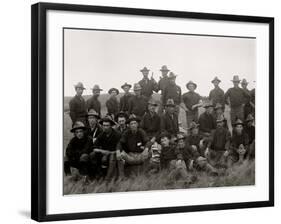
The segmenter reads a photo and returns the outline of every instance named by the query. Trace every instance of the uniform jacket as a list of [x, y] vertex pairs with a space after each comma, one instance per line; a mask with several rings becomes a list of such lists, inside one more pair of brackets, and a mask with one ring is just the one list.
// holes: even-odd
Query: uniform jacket
[[181, 88], [177, 85], [173, 83], [174, 84], [168, 83], [170, 84], [167, 84], [163, 92], [163, 104], [165, 104], [166, 103], [168, 99], [173, 99], [175, 104], [179, 105], [181, 102]]
[[164, 90], [166, 87], [170, 82], [168, 77], [160, 77], [160, 79], [158, 83], [158, 89], [161, 90], [161, 95], [163, 95]]
[[80, 118], [81, 118], [85, 119], [87, 113], [86, 104], [86, 103], [83, 97], [82, 96], [80, 97], [76, 95], [71, 99], [69, 103], [70, 115], [72, 122], [73, 123], [74, 123]]
[[98, 137], [103, 131], [102, 127], [98, 124], [97, 123], [94, 129], [93, 129], [90, 127], [88, 127], [88, 131], [87, 132], [89, 137], [93, 139]]
[[224, 91], [219, 87], [217, 88], [215, 88], [210, 91], [209, 96], [209, 100], [211, 100], [214, 106], [218, 103], [220, 103], [224, 108], [225, 100], [224, 95]]
[[153, 80], [145, 79], [144, 78], [140, 81], [139, 82], [140, 86], [142, 87], [141, 94], [142, 95], [148, 98], [152, 97], [153, 91], [158, 91], [158, 86], [155, 80], [151, 79]]
[[192, 106], [196, 104], [198, 104], [201, 99], [201, 97], [198, 93], [189, 91], [189, 92], [183, 94], [182, 96], [182, 100], [185, 105], [190, 111], [198, 111], [198, 107], [193, 110], [192, 110]]
[[250, 126], [245, 126], [244, 129], [245, 133], [248, 135], [249, 139], [249, 144], [251, 144], [255, 139], [255, 126], [252, 126], [248, 127]]
[[109, 135], [105, 132], [102, 132], [97, 138], [94, 144], [94, 148], [97, 148], [110, 151], [116, 151], [116, 147], [121, 137], [121, 135], [117, 130], [113, 129]]
[[167, 113], [164, 113], [161, 118], [161, 131], [167, 131], [169, 133], [174, 135], [179, 132], [178, 118], [176, 114], [171, 115]]
[[229, 89], [228, 90], [225, 94], [225, 102], [228, 103], [227, 100], [229, 96], [231, 107], [233, 108], [238, 107], [244, 104], [245, 103], [245, 99], [249, 99], [250, 97], [250, 95], [246, 92], [244, 91], [240, 88], [235, 88], [233, 87]]
[[108, 113], [109, 114], [111, 115], [112, 113], [115, 117], [119, 111], [119, 105], [118, 101], [116, 97], [111, 97], [106, 101], [106, 105]]
[[153, 114], [153, 116], [150, 112], [146, 112], [142, 119], [141, 124], [140, 122], [140, 127], [149, 135], [147, 136], [157, 135], [160, 131], [160, 125], [161, 121], [160, 116], [156, 113]]
[[81, 139], [76, 138], [78, 137], [73, 137], [70, 141], [66, 149], [66, 155], [69, 161], [79, 161], [80, 158], [82, 154], [89, 154], [93, 149], [93, 143], [91, 138], [85, 135], [85, 137]]
[[213, 132], [211, 140], [211, 149], [215, 150], [216, 151], [224, 151], [229, 149], [231, 136], [229, 130], [223, 127], [221, 128], [215, 128], [217, 129]]
[[202, 132], [208, 132], [208, 133], [215, 129], [216, 127], [216, 122], [214, 116], [212, 114], [208, 114], [206, 112], [202, 113], [199, 117], [199, 130]]
[[126, 94], [124, 94], [120, 99], [120, 111], [127, 112], [128, 112], [129, 108], [129, 101], [130, 99], [133, 95], [130, 93]]
[[137, 96], [135, 95], [131, 97], [129, 101], [129, 109], [128, 113], [131, 114], [135, 114], [137, 116], [142, 117], [145, 113], [147, 109], [147, 101], [146, 97], [142, 96]]
[[86, 103], [88, 112], [90, 109], [94, 109], [99, 115], [100, 117], [101, 115], [101, 104], [100, 102], [96, 96], [92, 96], [92, 97], [88, 99]]

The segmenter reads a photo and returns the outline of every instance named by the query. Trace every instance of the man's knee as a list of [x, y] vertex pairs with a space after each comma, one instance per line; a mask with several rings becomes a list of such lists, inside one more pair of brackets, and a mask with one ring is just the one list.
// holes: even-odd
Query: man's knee
[[89, 160], [89, 155], [87, 154], [82, 154], [80, 157], [80, 162], [88, 162]]

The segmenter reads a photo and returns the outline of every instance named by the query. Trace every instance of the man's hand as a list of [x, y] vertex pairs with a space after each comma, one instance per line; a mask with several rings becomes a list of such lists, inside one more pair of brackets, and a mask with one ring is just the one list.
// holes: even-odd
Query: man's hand
[[154, 144], [156, 140], [156, 139], [155, 135], [154, 137], [152, 137], [150, 141], [152, 141], [150, 142]]
[[226, 150], [223, 155], [224, 157], [228, 157], [229, 156], [229, 152], [230, 151]]
[[189, 164], [189, 165], [188, 169], [190, 170], [194, 170], [193, 169], [194, 160], [191, 160]]
[[117, 160], [120, 160], [122, 158], [120, 150], [116, 150], [116, 156]]
[[209, 148], [206, 148], [205, 152], [204, 153], [205, 157], [208, 158], [210, 154]]

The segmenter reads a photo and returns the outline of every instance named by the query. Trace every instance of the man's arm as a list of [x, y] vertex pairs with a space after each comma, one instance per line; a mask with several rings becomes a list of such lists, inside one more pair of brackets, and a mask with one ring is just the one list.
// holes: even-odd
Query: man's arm
[[71, 101], [69, 102], [70, 116], [73, 123], [76, 121], [76, 106], [74, 101]]

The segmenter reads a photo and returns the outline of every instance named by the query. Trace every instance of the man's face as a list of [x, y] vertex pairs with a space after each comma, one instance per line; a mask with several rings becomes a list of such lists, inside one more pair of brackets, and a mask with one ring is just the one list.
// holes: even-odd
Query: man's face
[[169, 138], [165, 136], [166, 137], [162, 137], [160, 141], [162, 146], [164, 147], [168, 147], [170, 142]]
[[141, 90], [136, 90], [134, 91], [137, 96], [140, 96], [141, 94]]
[[122, 127], [124, 127], [126, 125], [126, 121], [125, 117], [118, 117], [118, 124]]
[[76, 87], [76, 92], [78, 96], [81, 96], [83, 93], [83, 89], [79, 87], [77, 89]]
[[234, 87], [237, 87], [235, 88], [239, 87], [239, 83], [241, 82], [237, 81], [234, 81], [236, 82], [233, 82]]
[[94, 116], [88, 116], [88, 122], [91, 127], [95, 126], [97, 123], [97, 118]]
[[178, 142], [178, 147], [180, 148], [184, 148], [185, 146], [185, 140], [183, 139], [179, 139]]
[[191, 130], [192, 135], [198, 135], [199, 131], [198, 127], [194, 128]]
[[142, 73], [144, 78], [148, 78], [149, 71], [143, 71]]
[[167, 77], [169, 71], [165, 70], [161, 71], [163, 77]]
[[75, 135], [78, 139], [82, 139], [84, 136], [84, 130], [82, 129], [76, 129], [74, 133]]
[[168, 80], [171, 82], [169, 83], [174, 84], [176, 80], [175, 78], [172, 78]]
[[193, 92], [195, 89], [195, 85], [191, 84], [188, 85], [190, 86], [188, 86], [190, 91]]
[[216, 114], [218, 115], [223, 114], [223, 110], [221, 108], [217, 108], [219, 109], [216, 109]]
[[213, 82], [214, 87], [218, 87], [219, 85], [219, 81], [215, 80]]
[[247, 124], [248, 127], [252, 126], [253, 122], [254, 121], [248, 121]]
[[240, 134], [242, 133], [243, 128], [242, 124], [239, 124], [238, 126], [237, 124], [235, 128], [237, 133]]
[[242, 84], [241, 85], [243, 89], [247, 89], [248, 84], [244, 83]]
[[154, 113], [156, 109], [156, 106], [151, 104], [148, 104], [148, 109], [150, 113]]
[[173, 114], [175, 111], [175, 107], [171, 106], [166, 106], [166, 110], [168, 114]]
[[132, 132], [133, 131], [137, 131], [138, 126], [138, 122], [136, 121], [131, 121], [129, 125]]
[[128, 93], [130, 89], [131, 88], [127, 86], [126, 85], [123, 89], [125, 93]]
[[218, 128], [222, 128], [224, 124], [224, 122], [217, 122], [217, 126]]
[[206, 107], [206, 111], [208, 114], [212, 114], [213, 110], [213, 107], [208, 107], [207, 109]]
[[99, 96], [100, 94], [100, 90], [93, 90], [93, 95], [95, 96]]
[[102, 125], [103, 129], [104, 132], [109, 133], [111, 130], [111, 126], [110, 122], [106, 122], [104, 121]]
[[115, 97], [117, 94], [118, 93], [114, 90], [113, 90], [110, 95], [111, 97]]

